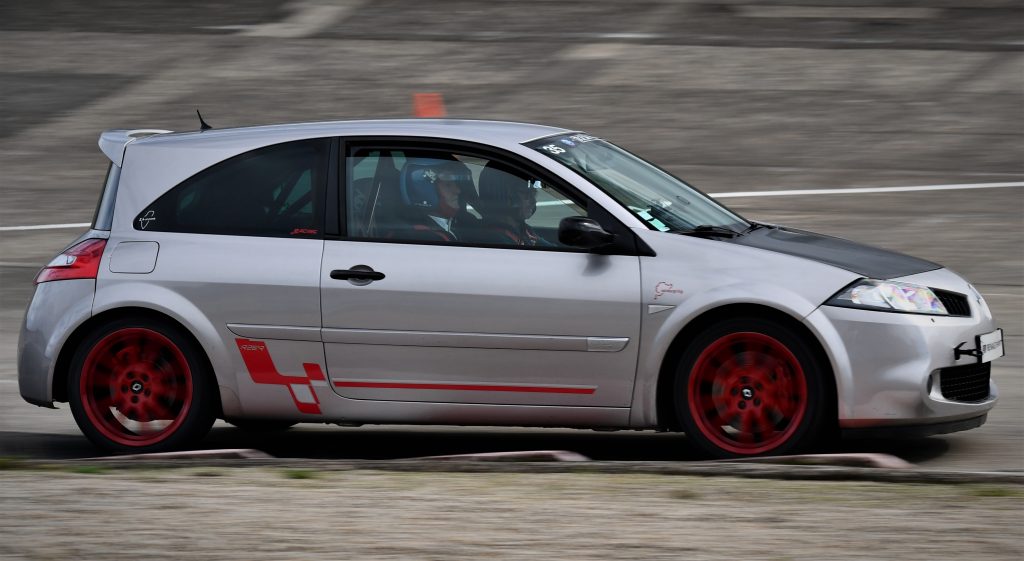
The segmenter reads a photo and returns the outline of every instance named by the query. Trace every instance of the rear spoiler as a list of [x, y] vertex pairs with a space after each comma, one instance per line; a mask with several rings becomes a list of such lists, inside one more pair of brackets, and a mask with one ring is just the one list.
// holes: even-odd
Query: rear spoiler
[[101, 133], [98, 143], [101, 151], [110, 159], [112, 163], [118, 166], [122, 165], [123, 156], [125, 148], [128, 144], [135, 140], [158, 134], [171, 133], [172, 131], [157, 129], [136, 129], [130, 130], [118, 129], [116, 130], [108, 130]]

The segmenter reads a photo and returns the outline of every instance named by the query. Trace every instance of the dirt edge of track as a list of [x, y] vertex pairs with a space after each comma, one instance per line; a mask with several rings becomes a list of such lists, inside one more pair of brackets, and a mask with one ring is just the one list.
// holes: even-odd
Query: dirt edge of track
[[250, 468], [263, 467], [320, 471], [347, 471], [360, 470], [408, 472], [465, 473], [587, 473], [669, 475], [715, 477], [734, 477], [760, 479], [822, 481], [855, 481], [893, 483], [950, 484], [1005, 484], [1024, 485], [1024, 473], [1008, 472], [979, 472], [874, 468], [825, 465], [801, 465], [755, 464], [735, 462], [645, 462], [641, 461], [533, 462], [501, 462], [417, 460], [387, 460], [255, 459], [126, 459], [111, 457], [86, 459], [43, 461], [7, 459], [3, 468], [23, 470], [70, 469], [80, 466], [122, 470], [213, 467], [220, 468]]

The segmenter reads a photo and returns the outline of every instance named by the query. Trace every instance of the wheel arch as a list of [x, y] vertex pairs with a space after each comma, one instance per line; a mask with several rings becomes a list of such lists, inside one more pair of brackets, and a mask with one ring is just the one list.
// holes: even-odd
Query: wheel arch
[[820, 340], [806, 325], [797, 318], [776, 308], [760, 304], [737, 303], [725, 305], [707, 310], [683, 326], [675, 336], [663, 358], [659, 369], [656, 396], [656, 406], [658, 426], [679, 432], [682, 428], [676, 411], [672, 392], [676, 365], [696, 333], [714, 324], [725, 320], [744, 317], [752, 317], [775, 321], [791, 329], [808, 343], [826, 374], [823, 378], [830, 398], [826, 418], [834, 420], [838, 427], [838, 398], [835, 373], [829, 356]]
[[215, 405], [218, 417], [223, 417], [223, 410], [220, 385], [217, 379], [211, 362], [206, 350], [192, 331], [174, 317], [153, 309], [141, 307], [122, 307], [104, 311], [91, 317], [76, 328], [67, 339], [59, 352], [54, 370], [52, 392], [55, 401], [67, 402], [69, 398], [67, 388], [73, 357], [85, 338], [95, 329], [107, 323], [124, 318], [145, 318], [170, 323], [181, 331], [199, 351], [199, 356], [210, 375], [214, 377], [213, 382], [218, 389], [214, 393], [216, 401]]

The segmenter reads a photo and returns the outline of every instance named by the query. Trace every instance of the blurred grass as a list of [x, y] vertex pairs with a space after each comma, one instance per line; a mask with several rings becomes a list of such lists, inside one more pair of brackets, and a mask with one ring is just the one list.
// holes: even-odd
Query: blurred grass
[[89, 465], [80, 465], [78, 466], [72, 466], [67, 468], [67, 471], [78, 474], [84, 474], [97, 475], [110, 473], [109, 469], [101, 466]]
[[321, 474], [317, 471], [304, 469], [289, 469], [282, 472], [285, 478], [300, 480], [319, 478]]
[[10, 457], [0, 457], [0, 471], [6, 470], [23, 469], [25, 468], [24, 460], [20, 458]]
[[1019, 488], [1014, 488], [1006, 486], [984, 485], [968, 485], [968, 494], [974, 497], [1022, 497], [1024, 494]]

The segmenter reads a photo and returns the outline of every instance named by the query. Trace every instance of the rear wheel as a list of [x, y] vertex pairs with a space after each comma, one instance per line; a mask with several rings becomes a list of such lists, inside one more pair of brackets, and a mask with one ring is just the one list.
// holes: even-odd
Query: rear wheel
[[212, 424], [216, 412], [213, 378], [194, 343], [174, 324], [150, 319], [121, 319], [102, 326], [85, 339], [73, 358], [68, 391], [71, 410], [81, 430], [97, 446], [116, 453], [138, 453], [164, 451], [188, 447], [204, 436]]
[[800, 335], [780, 323], [758, 318], [737, 318], [716, 324], [699, 335], [682, 357], [677, 368], [674, 395], [677, 414], [689, 439], [705, 452], [715, 457], [736, 457], [792, 453], [811, 447], [825, 431], [830, 422], [826, 378], [828, 371]]

